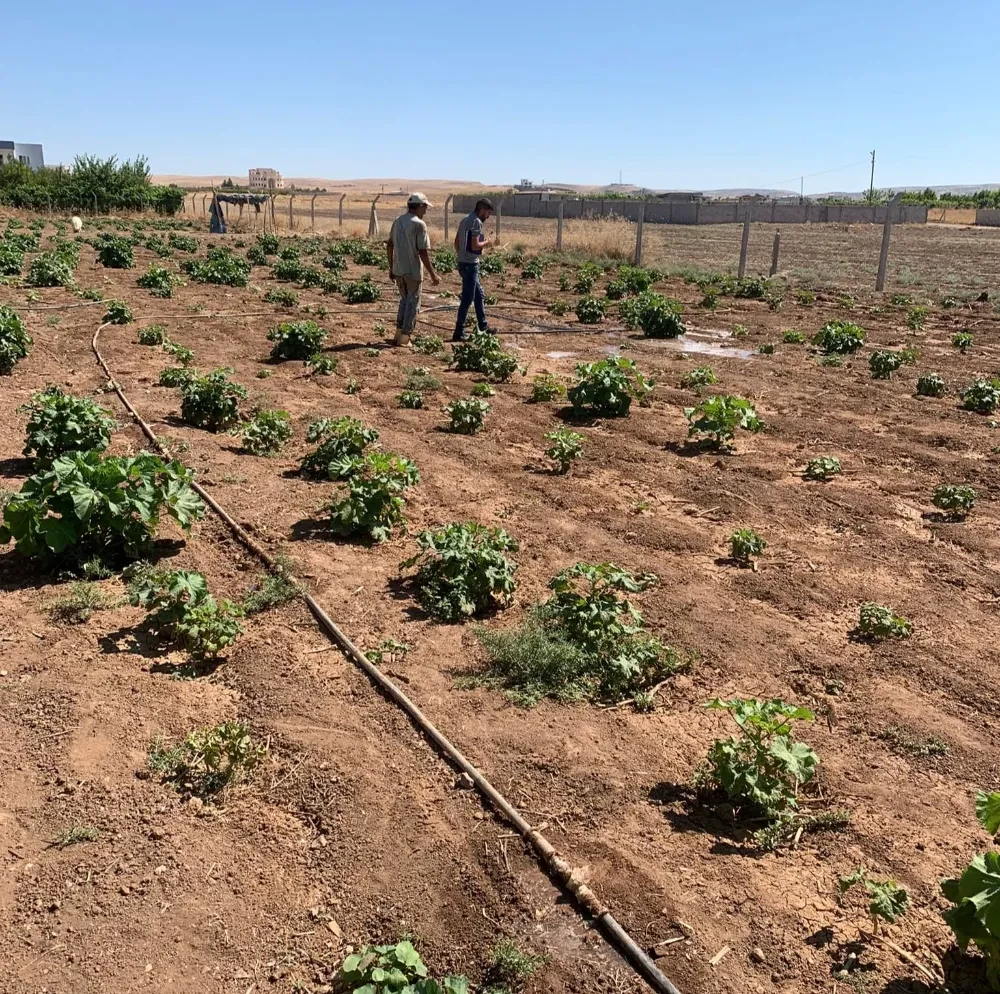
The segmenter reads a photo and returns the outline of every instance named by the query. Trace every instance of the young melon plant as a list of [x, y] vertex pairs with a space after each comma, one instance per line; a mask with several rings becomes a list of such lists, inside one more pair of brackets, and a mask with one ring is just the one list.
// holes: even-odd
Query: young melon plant
[[490, 406], [487, 401], [471, 397], [466, 399], [457, 399], [442, 407], [442, 411], [449, 416], [449, 430], [456, 433], [470, 435], [478, 433], [483, 428], [485, 415], [489, 412]]
[[431, 334], [420, 334], [414, 336], [411, 342], [411, 346], [415, 352], [427, 355], [437, 355], [444, 351], [444, 344], [443, 339], [439, 336]]
[[471, 397], [482, 398], [489, 398], [495, 396], [496, 391], [490, 383], [486, 382], [474, 383], [470, 391]]
[[936, 487], [933, 492], [931, 499], [932, 503], [954, 520], [963, 520], [973, 508], [977, 498], [977, 492], [973, 487], [966, 485], [950, 485], [944, 484]]
[[547, 305], [547, 311], [557, 317], [563, 317], [569, 313], [571, 309], [571, 307], [569, 303], [563, 300], [556, 300]]
[[869, 911], [874, 931], [878, 932], [880, 920], [892, 924], [907, 911], [910, 902], [908, 892], [891, 879], [881, 880], [872, 879], [863, 867], [859, 867], [856, 871], [849, 875], [838, 878], [838, 892], [841, 899], [857, 884], [863, 884], [869, 898]]
[[858, 632], [865, 637], [878, 641], [882, 641], [891, 638], [908, 638], [912, 633], [912, 624], [906, 619], [893, 613], [890, 608], [871, 602], [866, 602], [861, 605], [859, 616]]
[[479, 682], [505, 689], [517, 703], [530, 707], [546, 696], [563, 701], [591, 699], [610, 703], [632, 699], [648, 701], [650, 690], [690, 664], [677, 651], [646, 633], [642, 616], [629, 597], [653, 585], [657, 578], [650, 574], [636, 575], [612, 563], [578, 563], [558, 573], [548, 583], [553, 595], [545, 602], [535, 606], [521, 625], [511, 630], [478, 629], [476, 635], [487, 653], [489, 668]]
[[530, 402], [535, 403], [542, 403], [551, 401], [566, 395], [566, 386], [556, 377], [552, 373], [545, 372], [534, 377]]
[[[345, 958], [337, 978], [339, 990], [362, 994], [468, 994], [469, 984], [464, 976], [445, 976], [439, 981], [433, 979], [419, 954], [410, 941], [404, 940], [393, 945], [363, 946]], [[499, 989], [492, 989], [494, 994], [502, 994]]]
[[182, 366], [189, 366], [194, 362], [195, 354], [191, 349], [164, 338], [162, 345], [162, 350]]
[[612, 357], [592, 363], [581, 364], [576, 367], [577, 383], [568, 390], [568, 397], [575, 411], [601, 417], [628, 417], [632, 401], [636, 400], [641, 404], [648, 404], [655, 385], [639, 371], [633, 361], [622, 357]]
[[671, 339], [684, 334], [686, 329], [681, 317], [681, 308], [678, 302], [653, 291], [645, 290], [635, 297], [624, 301], [620, 306], [620, 312], [623, 322], [628, 329], [640, 328], [646, 338]]
[[180, 281], [168, 268], [154, 264], [150, 265], [146, 273], [138, 277], [136, 281], [138, 287], [148, 290], [153, 297], [162, 298], [170, 298], [176, 285], [180, 285]]
[[167, 462], [152, 454], [104, 457], [97, 451], [67, 453], [55, 458], [51, 466], [31, 476], [4, 506], [0, 545], [14, 540], [18, 553], [47, 563], [67, 559], [83, 562], [92, 558], [135, 559], [149, 548], [163, 514], [170, 516], [185, 531], [205, 513], [202, 501], [190, 487], [191, 471], [175, 461]]
[[908, 328], [915, 332], [921, 330], [925, 323], [930, 310], [929, 306], [923, 305], [914, 305], [907, 311], [906, 322]]
[[759, 419], [754, 406], [749, 400], [731, 395], [709, 397], [697, 406], [683, 410], [689, 423], [688, 436], [708, 435], [709, 439], [703, 441], [715, 448], [722, 448], [728, 446], [735, 436], [736, 431], [741, 429], [753, 433], [759, 432], [763, 427], [763, 422]]
[[738, 810], [770, 821], [782, 818], [798, 809], [798, 791], [814, 778], [819, 759], [811, 748], [792, 737], [792, 721], [812, 721], [814, 716], [810, 710], [780, 700], [736, 699], [724, 701], [717, 698], [705, 704], [707, 708], [727, 711], [739, 727], [740, 738], [716, 739], [710, 748], [706, 764], [695, 774], [696, 784], [721, 789]]
[[970, 333], [964, 332], [960, 332], [953, 335], [950, 343], [963, 354], [974, 344], [974, 336]]
[[267, 303], [272, 303], [278, 306], [290, 309], [296, 307], [298, 303], [298, 296], [295, 291], [287, 288], [272, 288], [264, 293], [262, 300]]
[[563, 426], [562, 426], [544, 435], [545, 440], [550, 443], [545, 452], [546, 456], [556, 463], [558, 474], [566, 474], [574, 461], [582, 456], [584, 439], [582, 435]]
[[440, 529], [423, 531], [415, 537], [421, 552], [401, 563], [400, 570], [416, 567], [417, 571], [413, 581], [420, 604], [429, 615], [443, 621], [453, 621], [509, 606], [513, 598], [515, 565], [505, 554], [518, 549], [517, 541], [501, 528], [484, 526], [474, 522], [448, 524]]
[[697, 390], [703, 386], [712, 385], [718, 382], [718, 378], [711, 366], [699, 366], [689, 371], [680, 378], [679, 385], [683, 388], [693, 388]]
[[231, 784], [249, 780], [258, 766], [264, 762], [268, 753], [268, 746], [255, 740], [247, 722], [231, 721], [189, 733], [180, 744], [170, 747], [158, 738], [150, 747], [147, 759], [149, 769], [165, 780], [173, 781], [191, 791], [195, 795], [210, 795], [218, 793]]
[[409, 409], [423, 409], [424, 403], [422, 392], [415, 390], [403, 390], [398, 396], [397, 400], [400, 408]]
[[289, 412], [283, 410], [273, 409], [257, 411], [253, 418], [243, 423], [239, 428], [244, 449], [251, 454], [261, 456], [271, 456], [277, 453], [291, 437], [292, 431]]
[[2, 305], [0, 309], [0, 374], [9, 375], [17, 363], [28, 356], [33, 340], [28, 334], [21, 318], [10, 306]]
[[[317, 353], [304, 360], [304, 364], [309, 371], [310, 375], [317, 375], [328, 376], [333, 374], [337, 369], [339, 365], [338, 357]], [[260, 376], [260, 372], [256, 375]]]
[[753, 564], [755, 557], [762, 554], [768, 543], [753, 530], [748, 528], [742, 528], [733, 532], [730, 539], [731, 556], [738, 564], [748, 566]]
[[935, 373], [929, 373], [919, 376], [916, 385], [916, 393], [919, 396], [936, 397], [942, 396], [945, 392], [946, 386], [945, 382], [939, 374]]
[[310, 319], [301, 321], [284, 322], [270, 329], [267, 334], [267, 339], [275, 343], [271, 352], [271, 358], [276, 360], [289, 359], [307, 360], [321, 351], [326, 339], [326, 332]]
[[71, 287], [74, 282], [72, 267], [60, 253], [50, 251], [41, 253], [33, 259], [28, 271], [26, 282], [29, 287]]
[[817, 345], [823, 353], [843, 355], [856, 352], [865, 343], [865, 334], [863, 329], [859, 326], [850, 322], [836, 320], [828, 323], [813, 337], [813, 344]]
[[234, 371], [229, 368], [218, 368], [209, 373], [193, 375], [181, 385], [181, 417], [188, 424], [214, 432], [227, 429], [239, 419], [239, 401], [247, 397], [247, 390], [242, 385], [228, 379], [228, 374]]
[[343, 292], [346, 302], [350, 304], [365, 303], [372, 303], [378, 301], [381, 297], [381, 289], [374, 281], [370, 275], [366, 275], [361, 278], [346, 285]]
[[193, 237], [172, 232], [167, 236], [167, 241], [170, 246], [176, 250], [189, 253], [195, 253], [198, 249], [198, 241]]
[[990, 379], [979, 378], [962, 391], [961, 395], [963, 406], [967, 409], [983, 414], [993, 414], [1000, 403], [1000, 378], [995, 377]]
[[182, 267], [196, 282], [241, 287], [246, 287], [249, 282], [251, 267], [249, 262], [233, 253], [227, 246], [217, 246], [209, 249], [206, 260], [189, 259], [182, 263]]
[[425, 367], [414, 367], [408, 371], [404, 389], [408, 390], [431, 393], [441, 389], [441, 381], [436, 377]]
[[[992, 991], [1000, 991], [1000, 865], [1000, 850], [993, 849], [974, 857], [959, 877], [944, 880], [941, 885], [942, 895], [954, 905], [942, 914], [951, 929], [960, 948], [965, 952], [970, 943], [976, 946], [985, 958], [987, 980]], [[1000, 830], [1000, 792], [977, 792], [975, 803], [976, 817], [985, 830], [995, 836]]]
[[113, 300], [108, 301], [107, 309], [102, 319], [105, 323], [118, 324], [127, 324], [132, 322], [133, 318], [133, 314], [128, 304], [121, 300]]
[[354, 459], [347, 482], [348, 491], [345, 497], [331, 501], [325, 508], [329, 515], [331, 529], [339, 534], [365, 536], [377, 542], [385, 541], [392, 536], [394, 527], [404, 523], [405, 501], [403, 495], [405, 489], [419, 482], [419, 471], [411, 461], [394, 453], [381, 451], [369, 451], [365, 456]]
[[580, 299], [576, 305], [575, 312], [579, 323], [589, 325], [597, 324], [603, 321], [606, 311], [606, 300], [588, 295]]
[[134, 267], [134, 259], [132, 242], [124, 237], [105, 234], [101, 235], [95, 246], [97, 250], [97, 261], [106, 268], [127, 269]]
[[346, 415], [335, 419], [325, 418], [314, 421], [307, 428], [306, 441], [310, 443], [320, 442], [318, 447], [303, 458], [300, 464], [301, 471], [307, 475], [334, 480], [342, 479], [350, 474], [368, 446], [375, 444], [380, 436], [377, 429], [367, 427], [358, 419]]
[[146, 346], [163, 345], [167, 340], [166, 330], [163, 325], [155, 324], [151, 324], [137, 330], [137, 335], [138, 344]]
[[788, 330], [783, 333], [782, 341], [787, 344], [803, 344], [805, 341], [805, 336], [803, 332], [792, 330]]
[[842, 473], [840, 461], [837, 457], [821, 456], [809, 460], [803, 475], [807, 480], [827, 481], [834, 475]]
[[217, 658], [218, 654], [233, 643], [243, 630], [238, 621], [245, 613], [241, 606], [227, 600], [218, 602], [208, 591], [204, 576], [195, 572], [165, 570], [149, 567], [137, 569], [130, 568], [129, 600], [132, 605], [146, 608], [148, 625], [157, 635], [179, 644], [195, 659], [201, 661]]
[[111, 434], [116, 430], [116, 423], [109, 410], [104, 409], [88, 398], [65, 394], [58, 386], [49, 386], [45, 390], [34, 393], [29, 404], [17, 409], [30, 415], [26, 426], [26, 438], [23, 455], [33, 459], [37, 470], [50, 466], [55, 458], [66, 453], [95, 451], [102, 452], [109, 446]]
[[904, 359], [899, 352], [884, 350], [875, 350], [869, 357], [869, 365], [872, 379], [890, 379], [893, 373], [903, 365]]
[[181, 387], [192, 379], [198, 374], [195, 370], [183, 367], [169, 367], [161, 370], [158, 379], [158, 385], [173, 388]]
[[498, 337], [490, 332], [477, 330], [464, 342], [453, 345], [452, 364], [457, 371], [481, 372], [492, 382], [508, 382], [521, 368], [517, 357], [511, 353], [504, 351]]

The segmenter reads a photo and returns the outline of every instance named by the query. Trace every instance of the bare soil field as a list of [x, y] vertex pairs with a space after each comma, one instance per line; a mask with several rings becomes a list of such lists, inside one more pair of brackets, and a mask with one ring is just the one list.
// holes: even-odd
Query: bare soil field
[[[290, 315], [260, 298], [279, 282], [256, 266], [247, 289], [186, 284], [161, 301], [134, 285], [155, 256], [138, 247], [135, 270], [103, 269], [84, 244], [76, 281], [131, 304], [135, 323], [103, 330], [100, 348], [131, 402], [218, 501], [266, 548], [292, 558], [301, 580], [354, 641], [368, 651], [392, 637], [412, 648], [385, 668], [428, 715], [546, 835], [685, 994], [929, 994], [942, 967], [953, 992], [986, 990], [981, 960], [958, 955], [943, 919], [939, 885], [989, 844], [973, 815], [973, 792], [997, 787], [999, 627], [998, 434], [989, 418], [961, 409], [954, 390], [997, 368], [1000, 326], [990, 301], [939, 307], [927, 286], [985, 290], [964, 231], [906, 228], [900, 233], [926, 282], [904, 288], [932, 309], [919, 331], [906, 326], [907, 307], [866, 292], [874, 273], [856, 247], [878, 250], [878, 233], [806, 228], [786, 235], [800, 268], [824, 273], [814, 302], [721, 299], [718, 311], [699, 310], [699, 288], [668, 276], [656, 288], [682, 302], [690, 332], [676, 343], [644, 338], [616, 322], [584, 328], [532, 305], [577, 299], [557, 286], [576, 267], [552, 263], [541, 280], [485, 277], [495, 326], [528, 373], [496, 388], [482, 433], [450, 434], [438, 405], [467, 395], [476, 377], [389, 344], [396, 296], [383, 272], [368, 268], [383, 289], [381, 304], [354, 306], [314, 289], [297, 290], [300, 305], [323, 306], [334, 376], [309, 376], [300, 362], [270, 362], [267, 330]], [[0, 993], [327, 991], [348, 948], [412, 933], [434, 973], [462, 972], [479, 984], [493, 944], [503, 936], [548, 959], [527, 990], [596, 992], [646, 989], [535, 863], [529, 851], [430, 748], [405, 717], [326, 641], [298, 601], [254, 617], [217, 669], [193, 679], [179, 678], [180, 653], [163, 653], [143, 634], [141, 609], [114, 605], [79, 625], [56, 621], [46, 606], [65, 592], [67, 578], [36, 570], [8, 546], [0, 555]], [[456, 681], [485, 665], [473, 623], [440, 624], [425, 616], [399, 573], [419, 530], [466, 519], [503, 527], [519, 541], [516, 603], [484, 624], [511, 627], [545, 594], [549, 577], [577, 561], [612, 561], [660, 580], [636, 598], [653, 633], [698, 658], [658, 692], [652, 713], [580, 703], [517, 707], [498, 691]], [[703, 707], [712, 697], [777, 697], [813, 708], [818, 718], [796, 730], [821, 758], [810, 811], [850, 810], [842, 831], [810, 832], [772, 852], [759, 849], [727, 805], [704, 801], [690, 784], [713, 739], [732, 734], [726, 717]], [[44, 308], [77, 300], [56, 287], [27, 304], [23, 288], [0, 285], [0, 300], [22, 313], [36, 344], [0, 389], [0, 486], [17, 491], [28, 474], [21, 406], [48, 383], [97, 398], [119, 417], [112, 453], [138, 452], [146, 443], [107, 385], [90, 347], [104, 307]], [[348, 413], [379, 429], [381, 445], [416, 462], [422, 479], [406, 493], [408, 532], [377, 546], [332, 536], [318, 508], [343, 488], [299, 475], [309, 421]], [[178, 391], [155, 385], [168, 357], [136, 342], [136, 329], [154, 321], [195, 354], [198, 368], [231, 367], [255, 405], [290, 411], [294, 438], [276, 458], [248, 456], [233, 436], [194, 429], [179, 420]], [[239, 716], [271, 745], [259, 775], [210, 804], [195, 803], [144, 770], [149, 742]], [[570, 382], [575, 364], [623, 353], [657, 383], [651, 404], [624, 418], [576, 422], [562, 403], [529, 404], [532, 377], [545, 370]], [[261, 568], [211, 514], [188, 536], [165, 526], [157, 549], [172, 565], [204, 572], [215, 594], [236, 599], [255, 582]], [[715, 391], [753, 399], [767, 429], [738, 436], [733, 453], [688, 446], [684, 409], [699, 399], [679, 378], [707, 361], [720, 379]], [[837, 899], [837, 879], [862, 865], [905, 886], [913, 905], [875, 939], [861, 898]], [[670, 229], [648, 264], [728, 267], [735, 228]], [[820, 365], [809, 347], [781, 341], [789, 328], [811, 336], [833, 317], [857, 321], [869, 333], [866, 348], [837, 367]], [[862, 601], [885, 603], [913, 622], [913, 637], [874, 645], [852, 636]], [[585, 436], [584, 456], [565, 477], [549, 472], [542, 434], [567, 421]], [[941, 520], [928, 500], [938, 483], [972, 484], [980, 501], [964, 523]], [[443, 383], [426, 410], [402, 410], [395, 399], [413, 366], [427, 366]], [[920, 359], [885, 381], [869, 377], [870, 349], [915, 345]], [[729, 535], [750, 526], [769, 542], [755, 570], [729, 561]], [[422, 330], [449, 337], [452, 302], [427, 286]], [[837, 455], [844, 473], [823, 484], [802, 479], [807, 460]], [[914, 396], [917, 374], [935, 370], [950, 387], [940, 399]], [[51, 843], [70, 826], [97, 828], [97, 839], [65, 848]], [[976, 342], [963, 354], [949, 340], [968, 329]], [[123, 595], [120, 579], [100, 581], [109, 599]], [[996, 239], [977, 231], [975, 245], [997, 250]]]

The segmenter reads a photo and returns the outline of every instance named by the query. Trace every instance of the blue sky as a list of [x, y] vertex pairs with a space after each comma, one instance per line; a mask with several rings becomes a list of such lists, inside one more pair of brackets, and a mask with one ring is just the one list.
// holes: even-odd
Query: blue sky
[[69, 161], [75, 153], [146, 155], [156, 173], [245, 175], [247, 166], [270, 165], [291, 176], [451, 178], [506, 185], [521, 179], [604, 184], [618, 179], [657, 188], [797, 187], [804, 173], [806, 193], [867, 186], [869, 149], [877, 148], [876, 186], [1000, 182], [1000, 137], [994, 124], [996, 77], [989, 50], [1000, 26], [1000, 4], [988, 2], [773, 0], [767, 5], [721, 0], [713, 4], [544, 0], [534, 4], [367, 3], [216, 1], [208, 4], [49, 0], [43, 7], [16, 3], [4, 16], [5, 51], [0, 70], [0, 138], [43, 142], [47, 162]]

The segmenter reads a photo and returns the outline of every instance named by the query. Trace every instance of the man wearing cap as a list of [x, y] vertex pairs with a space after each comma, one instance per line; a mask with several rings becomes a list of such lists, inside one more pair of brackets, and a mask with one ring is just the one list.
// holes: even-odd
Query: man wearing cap
[[477, 324], [480, 331], [490, 331], [486, 319], [483, 290], [479, 276], [479, 264], [482, 253], [490, 244], [484, 233], [484, 223], [493, 213], [493, 204], [487, 199], [480, 199], [476, 204], [474, 210], [460, 222], [455, 241], [458, 269], [462, 282], [462, 290], [453, 341], [466, 340], [465, 323], [470, 306], [474, 305]]
[[395, 345], [408, 345], [415, 325], [420, 303], [421, 284], [423, 275], [422, 266], [426, 268], [434, 285], [439, 285], [440, 279], [429, 256], [430, 242], [427, 227], [423, 219], [431, 205], [423, 193], [415, 192], [408, 197], [407, 205], [408, 211], [393, 222], [387, 244], [387, 251], [390, 274], [397, 284], [401, 297], [396, 322]]

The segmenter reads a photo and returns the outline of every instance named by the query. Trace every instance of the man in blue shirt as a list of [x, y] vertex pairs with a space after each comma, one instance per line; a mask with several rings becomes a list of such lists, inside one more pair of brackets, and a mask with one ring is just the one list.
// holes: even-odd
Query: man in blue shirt
[[453, 341], [464, 341], [467, 337], [464, 326], [470, 306], [474, 306], [479, 331], [490, 331], [486, 319], [483, 290], [479, 276], [479, 264], [482, 253], [490, 244], [484, 233], [484, 222], [492, 215], [494, 208], [489, 199], [481, 199], [475, 204], [475, 209], [460, 222], [456, 235], [455, 244], [459, 274], [462, 280], [462, 289]]

